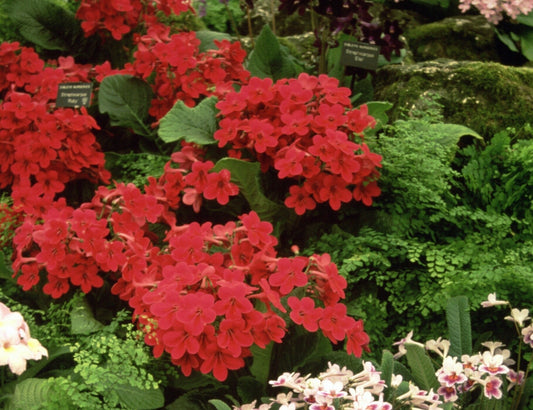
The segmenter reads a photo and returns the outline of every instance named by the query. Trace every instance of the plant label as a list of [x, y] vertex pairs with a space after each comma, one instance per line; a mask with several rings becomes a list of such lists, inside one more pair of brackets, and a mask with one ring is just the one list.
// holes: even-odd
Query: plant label
[[76, 83], [65, 83], [59, 84], [57, 97], [56, 100], [56, 107], [73, 107], [75, 108], [83, 106], [89, 106], [91, 98], [92, 92], [92, 83], [83, 83], [80, 82]]
[[376, 45], [359, 42], [344, 42], [343, 44], [341, 58], [341, 64], [348, 66], [361, 68], [369, 70], [375, 70], [377, 69], [380, 47]]

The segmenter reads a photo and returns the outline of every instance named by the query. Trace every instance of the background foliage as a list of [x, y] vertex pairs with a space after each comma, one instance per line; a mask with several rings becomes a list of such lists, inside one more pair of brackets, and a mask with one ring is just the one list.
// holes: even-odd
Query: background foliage
[[[517, 305], [527, 305], [533, 294], [532, 276], [531, 215], [532, 140], [516, 139], [523, 130], [508, 129], [496, 134], [487, 144], [466, 127], [440, 123], [439, 104], [433, 97], [423, 111], [412, 112], [384, 129], [371, 143], [372, 148], [383, 155], [383, 172], [380, 182], [382, 194], [371, 209], [358, 220], [335, 226], [330, 232], [308, 241], [313, 251], [329, 252], [340, 265], [339, 269], [349, 282], [352, 311], [365, 318], [366, 327], [377, 346], [384, 348], [413, 329], [420, 339], [428, 338], [444, 326], [442, 313], [449, 298], [466, 293], [471, 300], [477, 323], [482, 324], [489, 320], [477, 309], [488, 293], [497, 290], [500, 296], [514, 300]], [[495, 337], [506, 340], [506, 334], [496, 332]], [[375, 347], [376, 355], [382, 350]]]

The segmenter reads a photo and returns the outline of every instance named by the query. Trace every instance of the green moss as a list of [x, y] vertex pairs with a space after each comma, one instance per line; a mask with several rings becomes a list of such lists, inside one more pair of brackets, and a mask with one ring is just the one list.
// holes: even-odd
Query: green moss
[[400, 118], [418, 105], [422, 97], [428, 92], [436, 93], [441, 96], [440, 102], [444, 107], [443, 113], [445, 122], [466, 125], [488, 138], [497, 132], [508, 127], [520, 127], [533, 119], [533, 69], [528, 67], [507, 67], [498, 63], [468, 62], [457, 62], [446, 60], [440, 60], [405, 66], [386, 66], [379, 70], [374, 82], [375, 90], [375, 99], [394, 102], [394, 109], [389, 113], [392, 121]]
[[448, 58], [460, 60], [499, 61], [499, 57], [495, 46], [496, 42], [494, 30], [482, 16], [462, 16], [445, 19], [437, 22], [411, 27], [406, 31], [405, 36], [416, 61], [425, 61], [440, 58]]

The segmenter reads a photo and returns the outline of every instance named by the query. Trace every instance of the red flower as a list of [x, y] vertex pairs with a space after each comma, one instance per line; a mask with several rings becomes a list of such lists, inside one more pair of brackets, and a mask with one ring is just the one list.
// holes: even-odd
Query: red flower
[[316, 129], [317, 132], [322, 132], [328, 129], [336, 129], [345, 123], [344, 114], [345, 109], [342, 105], [338, 104], [331, 105], [327, 104], [320, 104], [318, 110], [318, 115], [314, 117], [313, 122], [313, 129]]
[[292, 296], [288, 298], [288, 304], [292, 310], [290, 314], [290, 317], [296, 324], [303, 325], [305, 329], [311, 332], [316, 332], [318, 329], [318, 321], [322, 318], [323, 308], [315, 308], [315, 303], [310, 297], [303, 297], [302, 299]]
[[242, 214], [239, 218], [242, 222], [244, 228], [246, 229], [249, 242], [253, 245], [257, 247], [262, 247], [266, 245], [270, 245], [274, 246], [277, 242], [276, 238], [269, 235], [273, 232], [273, 227], [270, 223], [265, 221], [261, 221], [258, 215], [255, 211], [252, 211], [248, 214]]
[[211, 372], [216, 379], [220, 381], [226, 380], [228, 374], [228, 370], [236, 370], [243, 367], [245, 364], [243, 358], [239, 356], [237, 357], [233, 356], [227, 349], [222, 350], [216, 345], [210, 345], [206, 350], [202, 350], [198, 353], [203, 360], [200, 366], [200, 371], [205, 374]]
[[179, 328], [179, 329], [166, 332], [163, 335], [162, 340], [168, 353], [170, 353], [172, 360], [176, 360], [182, 358], [184, 355], [189, 354], [193, 355], [198, 353], [200, 350], [200, 344], [198, 338], [183, 328]]
[[254, 341], [254, 339], [245, 321], [239, 318], [228, 318], [222, 320], [219, 325], [219, 333], [217, 336], [217, 342], [219, 347], [228, 351], [232, 356], [236, 357], [240, 356], [243, 348], [251, 346]]
[[285, 205], [289, 208], [294, 208], [297, 215], [302, 215], [308, 210], [315, 209], [316, 203], [313, 199], [308, 191], [303, 187], [296, 185], [292, 185], [289, 190], [290, 195], [284, 201]]
[[98, 275], [98, 271], [97, 267], [92, 264], [86, 264], [82, 265], [79, 265], [80, 268], [71, 272], [70, 276], [70, 280], [73, 285], [80, 286], [84, 293], [89, 293], [92, 288], [98, 288], [103, 286], [103, 279]]
[[248, 84], [241, 87], [240, 93], [246, 98], [249, 103], [253, 104], [268, 103], [274, 98], [274, 94], [272, 90], [272, 79], [268, 78], [268, 77], [261, 79], [257, 77], [252, 77], [248, 83]]
[[301, 163], [305, 156], [305, 152], [299, 149], [294, 146], [290, 146], [279, 151], [276, 156], [274, 166], [279, 171], [278, 176], [281, 179], [300, 175], [304, 171]]
[[17, 283], [22, 286], [23, 291], [28, 291], [40, 281], [39, 271], [40, 271], [39, 265], [35, 263], [26, 264], [22, 265], [21, 269], [22, 273], [17, 277]]
[[322, 179], [323, 187], [319, 190], [319, 195], [322, 202], [329, 201], [330, 207], [334, 210], [339, 210], [342, 202], [348, 203], [352, 198], [352, 193], [346, 188], [346, 184], [343, 178], [332, 175], [328, 175]]
[[360, 184], [355, 187], [353, 191], [353, 196], [355, 200], [362, 201], [365, 205], [370, 206], [373, 201], [373, 197], [376, 197], [380, 195], [381, 191], [376, 182], [374, 181], [364, 185], [365, 184]]
[[206, 199], [216, 199], [219, 204], [224, 205], [229, 202], [229, 197], [237, 195], [239, 192], [238, 186], [230, 182], [231, 176], [230, 171], [226, 169], [222, 169], [220, 172], [207, 174], [207, 182], [203, 194]]
[[[185, 295], [181, 298], [180, 303], [182, 307], [178, 319], [184, 326], [186, 330], [194, 336], [200, 335], [203, 331], [206, 325], [211, 324], [215, 320], [217, 315], [215, 311], [215, 298], [210, 294], [197, 292]], [[188, 353], [197, 353], [191, 351]]]
[[347, 307], [343, 304], [339, 303], [332, 306], [327, 306], [324, 308], [323, 315], [319, 322], [319, 325], [324, 334], [334, 343], [343, 340], [349, 330], [353, 328], [355, 320], [347, 315]]
[[259, 153], [263, 153], [269, 148], [273, 148], [277, 146], [278, 142], [277, 138], [273, 135], [274, 131], [274, 127], [266, 120], [262, 120], [251, 118], [246, 129], [244, 130], [248, 132], [248, 137], [251, 141], [254, 147], [255, 151]]
[[357, 320], [352, 328], [348, 332], [348, 336], [346, 348], [348, 354], [352, 354], [357, 357], [361, 357], [363, 349], [368, 352], [370, 351], [368, 344], [370, 340], [368, 335], [364, 331], [363, 324], [362, 320]]
[[43, 292], [57, 299], [69, 291], [70, 287], [67, 279], [63, 278], [59, 278], [56, 276], [49, 274], [48, 277], [48, 282], [43, 287]]
[[277, 271], [269, 277], [269, 284], [275, 287], [279, 287], [280, 294], [285, 295], [291, 292], [296, 287], [302, 287], [307, 284], [308, 278], [304, 270], [307, 264], [307, 259], [302, 257], [297, 257], [293, 259], [285, 258], [279, 258], [277, 265]]
[[218, 289], [217, 293], [219, 300], [215, 303], [214, 308], [217, 314], [233, 318], [238, 318], [247, 313], [251, 312], [253, 309], [253, 305], [248, 298], [248, 295], [252, 293], [255, 288], [248, 285], [242, 282], [220, 282], [220, 286]]

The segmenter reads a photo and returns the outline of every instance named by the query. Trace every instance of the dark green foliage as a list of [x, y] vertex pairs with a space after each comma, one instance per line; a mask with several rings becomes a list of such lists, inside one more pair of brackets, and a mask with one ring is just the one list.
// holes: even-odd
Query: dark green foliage
[[244, 11], [241, 8], [239, 0], [230, 0], [226, 4], [217, 0], [207, 0], [205, 7], [205, 16], [201, 17], [201, 21], [205, 24], [208, 29], [215, 31], [229, 33], [234, 35], [239, 33], [235, 33], [235, 27], [240, 26], [245, 15]]
[[[474, 313], [489, 293], [497, 291], [502, 298], [511, 296], [517, 305], [525, 304], [533, 295], [533, 249], [531, 245], [533, 162], [533, 140], [512, 141], [515, 134], [511, 129], [497, 134], [486, 147], [466, 128], [440, 123], [433, 104], [425, 110], [432, 115], [411, 117], [394, 123], [369, 142], [373, 150], [383, 155], [383, 173], [380, 183], [382, 194], [371, 208], [363, 211], [360, 224], [336, 226], [318, 240], [313, 251], [329, 252], [348, 281], [350, 312], [365, 319], [365, 328], [371, 336], [373, 351], [379, 352], [414, 328], [418, 341], [441, 336], [445, 325], [443, 312], [450, 297], [464, 294], [469, 296]], [[504, 330], [495, 336], [505, 340]]]
[[147, 177], [152, 176], [156, 178], [163, 174], [164, 166], [170, 159], [168, 156], [150, 153], [139, 153], [119, 154], [111, 152], [106, 152], [106, 168], [112, 172], [113, 178], [116, 182], [132, 183], [140, 188], [147, 184]]
[[102, 39], [95, 35], [88, 38], [84, 35], [80, 22], [75, 18], [75, 11], [78, 3], [64, 2], [53, 0], [3, 0], [0, 4], [0, 23], [5, 23], [5, 27], [0, 27], [0, 40], [19, 41], [35, 48], [42, 58], [55, 58], [66, 55], [73, 56], [78, 63], [95, 63], [110, 60], [115, 66], [125, 63], [125, 54], [123, 45], [116, 41], [108, 40], [103, 47]]
[[284, 78], [290, 78], [295, 77], [303, 71], [300, 66], [294, 61], [294, 57], [290, 55], [286, 48], [280, 44], [277, 38], [272, 32], [268, 25], [265, 25], [256, 40], [255, 46], [249, 56], [246, 68], [250, 71], [251, 75], [263, 78], [271, 78], [275, 81]]

